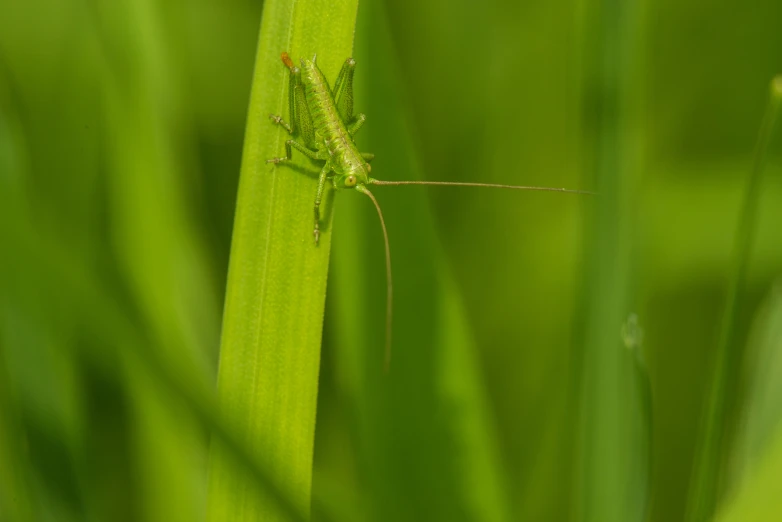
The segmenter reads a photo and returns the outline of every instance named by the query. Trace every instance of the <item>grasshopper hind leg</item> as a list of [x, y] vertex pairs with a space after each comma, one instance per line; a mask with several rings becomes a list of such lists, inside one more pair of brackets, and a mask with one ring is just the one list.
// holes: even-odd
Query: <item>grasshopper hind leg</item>
[[277, 164], [292, 160], [292, 148], [296, 149], [306, 156], [312, 159], [320, 159], [317, 154], [315, 136], [314, 129], [306, 103], [306, 99], [300, 73], [300, 69], [285, 61], [286, 53], [282, 61], [290, 68], [289, 85], [289, 111], [291, 124], [286, 123], [281, 116], [270, 114], [271, 123], [282, 126], [292, 137], [300, 139], [303, 143], [292, 139], [286, 140], [286, 157], [271, 158], [265, 162]]
[[290, 139], [286, 143], [286, 156], [267, 160], [267, 163], [279, 163], [292, 160], [292, 148], [295, 148], [312, 159], [316, 159], [316, 152], [312, 150], [317, 148], [314, 129], [309, 111], [306, 102], [306, 98], [299, 68], [293, 65], [287, 53], [283, 53], [283, 62], [290, 70], [288, 95], [289, 101], [289, 113], [290, 123], [286, 122], [280, 115], [269, 114], [273, 124], [281, 126], [294, 138], [301, 140], [303, 144]]
[[347, 128], [348, 131], [351, 136], [354, 136], [363, 125], [366, 120], [366, 116], [362, 113], [360, 113], [348, 123]]
[[354, 102], [353, 83], [353, 79], [356, 62], [353, 58], [348, 58], [344, 64], [335, 82], [332, 92], [338, 111], [344, 122], [349, 122], [353, 121], [353, 106]]

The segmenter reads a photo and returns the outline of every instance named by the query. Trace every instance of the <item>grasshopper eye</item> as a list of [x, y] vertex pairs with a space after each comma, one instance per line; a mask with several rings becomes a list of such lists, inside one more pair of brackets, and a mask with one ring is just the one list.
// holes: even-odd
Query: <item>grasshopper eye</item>
[[351, 174], [345, 179], [345, 186], [348, 187], [354, 187], [356, 184], [356, 176]]

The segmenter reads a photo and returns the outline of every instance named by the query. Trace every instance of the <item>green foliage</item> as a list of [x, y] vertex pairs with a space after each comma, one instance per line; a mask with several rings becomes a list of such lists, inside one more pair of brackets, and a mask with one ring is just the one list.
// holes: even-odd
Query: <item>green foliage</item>
[[619, 325], [624, 324], [629, 336], [637, 306], [634, 283], [636, 276], [636, 253], [638, 189], [642, 175], [645, 134], [640, 94], [643, 90], [643, 7], [639, 2], [607, 1], [586, 4], [580, 20], [586, 44], [583, 56], [584, 76], [582, 82], [584, 93], [593, 92], [599, 112], [584, 118], [586, 172], [594, 181], [598, 195], [586, 220], [585, 264], [583, 269], [584, 293], [580, 303], [577, 357], [582, 367], [577, 395], [581, 405], [580, 468], [578, 518], [587, 521], [642, 521], [646, 519], [649, 504], [650, 440], [651, 408], [645, 407], [642, 392], [647, 385], [642, 339], [623, 339]]
[[[270, 124], [268, 113], [287, 115], [288, 69], [280, 62], [280, 51], [288, 51], [294, 58], [321, 53], [320, 68], [333, 79], [347, 56], [351, 56], [357, 4], [355, 0], [337, 2], [322, 0], [291, 2], [270, 0], [265, 4], [250, 102], [229, 267], [219, 365], [218, 388], [224, 412], [255, 452], [284, 483], [285, 490], [294, 500], [298, 515], [306, 519], [309, 512], [321, 339], [331, 236], [331, 208], [327, 204], [322, 212], [324, 226], [318, 246], [312, 239], [312, 210], [319, 168], [300, 156], [283, 166], [268, 165], [265, 160], [281, 155], [288, 136], [280, 127]], [[283, 520], [287, 519], [237, 468], [237, 463], [216, 444], [211, 455], [208, 520]]]
[[747, 352], [749, 356], [746, 374], [748, 378], [747, 407], [741, 414], [741, 424], [736, 439], [736, 447], [729, 493], [729, 501], [718, 520], [736, 520], [757, 521], [774, 519], [782, 508], [782, 499], [779, 495], [779, 475], [782, 468], [782, 405], [779, 389], [782, 380], [782, 321], [782, 287], [777, 283], [772, 289], [754, 321]]
[[[782, 158], [779, 132], [768, 134], [767, 154], [753, 154], [768, 97], [765, 87], [782, 62], [781, 3], [765, 0], [743, 10], [727, 0], [678, 2], [447, 0], [282, 1], [144, 0], [28, 1], [0, 7], [0, 518], [3, 522], [204, 520], [435, 521], [576, 521], [681, 520], [699, 502], [720, 521], [771, 520], [778, 513], [782, 475], [779, 396]], [[355, 110], [368, 115], [357, 145], [376, 154], [371, 176], [391, 180], [475, 181], [594, 189], [599, 197], [449, 187], [375, 187], [389, 230], [396, 287], [391, 372], [383, 374], [385, 283], [382, 236], [372, 204], [360, 193], [330, 193], [319, 247], [311, 240], [317, 164], [297, 155], [294, 166], [267, 166], [264, 160], [283, 154], [286, 134], [268, 121], [269, 112], [287, 116], [287, 71], [278, 58], [282, 50], [297, 59], [315, 53], [330, 82], [350, 54], [357, 58]], [[744, 200], [754, 158], [766, 158], [756, 169], [752, 202]]]
[[[420, 517], [436, 520], [508, 520], [509, 513], [501, 478], [499, 455], [476, 353], [458, 292], [437, 240], [431, 213], [421, 188], [380, 187], [372, 188], [383, 209], [389, 230], [395, 280], [394, 347], [389, 374], [382, 375], [384, 334], [383, 305], [384, 288], [382, 235], [371, 204], [363, 196], [350, 193], [338, 194], [333, 279], [337, 291], [332, 294], [334, 316], [349, 319], [337, 322], [331, 335], [336, 389], [350, 427], [347, 435], [356, 449], [354, 469], [336, 465], [323, 481], [348, 481], [350, 472], [362, 485], [361, 520], [413, 520]], [[381, 179], [416, 179], [422, 176], [409, 130], [410, 123], [405, 110], [385, 12], [382, 6], [361, 4], [358, 23], [356, 85], [358, 110], [373, 115], [357, 138], [363, 150], [371, 150], [378, 155], [372, 170]], [[322, 447], [319, 452], [328, 462], [332, 448]], [[349, 318], [361, 309], [377, 312], [360, 314], [353, 322]], [[412, 255], [418, 258], [414, 268], [404, 261]], [[355, 260], [366, 257], [370, 261], [356, 265]], [[432, 414], [438, 422], [424, 422]]]
[[695, 522], [710, 519], [713, 515], [716, 503], [718, 487], [722, 472], [721, 465], [726, 433], [726, 417], [728, 410], [733, 404], [729, 399], [735, 395], [738, 376], [736, 369], [744, 358], [742, 343], [737, 340], [737, 327], [739, 311], [745, 303], [745, 298], [749, 263], [753, 247], [764, 170], [767, 162], [768, 148], [782, 104], [781, 77], [775, 77], [770, 84], [768, 108], [762, 124], [751, 171], [749, 175], [737, 226], [732, 266], [726, 306], [717, 351], [713, 380], [709, 389], [708, 402], [701, 434], [701, 442], [696, 458], [687, 520]]

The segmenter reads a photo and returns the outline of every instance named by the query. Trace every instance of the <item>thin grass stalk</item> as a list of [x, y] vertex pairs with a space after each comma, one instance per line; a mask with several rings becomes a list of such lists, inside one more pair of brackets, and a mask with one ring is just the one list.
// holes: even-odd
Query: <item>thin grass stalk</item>
[[707, 404], [699, 438], [694, 469], [691, 482], [686, 520], [690, 522], [700, 522], [711, 519], [717, 505], [728, 431], [727, 421], [731, 398], [734, 394], [744, 351], [738, 326], [739, 314], [744, 304], [748, 272], [759, 209], [762, 175], [767, 160], [769, 147], [782, 102], [782, 77], [778, 76], [772, 80], [768, 105], [760, 130], [736, 228], [727, 299], [722, 322], [712, 380], [707, 399]]
[[[317, 62], [327, 78], [335, 78], [344, 60], [351, 55], [358, 0], [269, 0], [264, 7], [249, 109], [230, 258], [219, 365], [218, 388], [222, 408], [234, 430], [249, 444], [255, 457], [283, 481], [284, 494], [294, 499], [296, 518], [309, 519], [314, 438], [322, 330], [331, 237], [331, 191], [329, 187], [321, 210], [320, 241], [316, 246], [313, 237], [313, 204], [316, 193], [318, 166], [298, 153], [292, 162], [277, 166], [265, 163], [267, 159], [283, 155], [288, 135], [282, 127], [273, 125], [268, 116], [273, 113], [289, 120], [288, 100], [289, 72], [280, 59], [281, 52], [288, 52], [294, 61], [317, 54]], [[213, 444], [210, 462], [208, 521], [290, 520], [288, 516], [243, 472], [221, 442]]]
[[594, 178], [597, 194], [585, 243], [588, 250], [584, 274], [586, 286], [582, 304], [583, 329], [578, 337], [582, 374], [579, 393], [582, 425], [580, 447], [582, 455], [578, 520], [601, 522], [642, 521], [648, 510], [648, 440], [650, 418], [646, 406], [644, 372], [636, 353], [623, 345], [621, 331], [634, 309], [635, 244], [637, 231], [635, 213], [643, 161], [643, 36], [645, 5], [643, 1], [598, 0], [584, 2], [581, 22], [584, 39], [584, 121], [588, 136], [594, 136], [584, 154]]

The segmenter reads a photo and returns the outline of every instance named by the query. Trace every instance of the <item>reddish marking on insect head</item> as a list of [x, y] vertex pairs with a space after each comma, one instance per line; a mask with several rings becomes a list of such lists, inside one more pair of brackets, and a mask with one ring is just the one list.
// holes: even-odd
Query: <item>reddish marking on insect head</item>
[[284, 64], [290, 69], [291, 69], [295, 66], [294, 65], [290, 57], [287, 52], [282, 52], [281, 54], [281, 58]]

